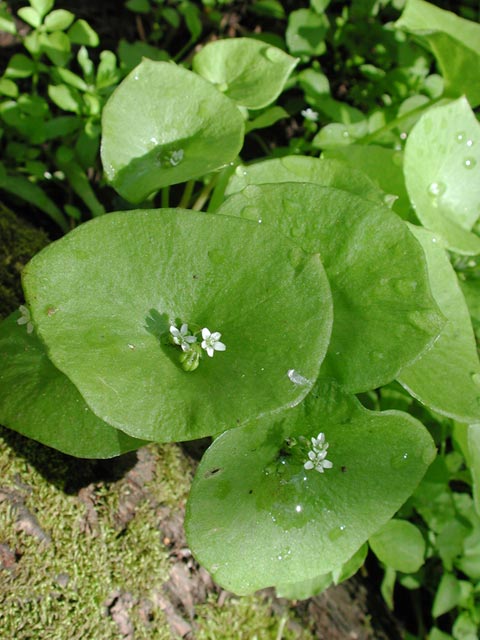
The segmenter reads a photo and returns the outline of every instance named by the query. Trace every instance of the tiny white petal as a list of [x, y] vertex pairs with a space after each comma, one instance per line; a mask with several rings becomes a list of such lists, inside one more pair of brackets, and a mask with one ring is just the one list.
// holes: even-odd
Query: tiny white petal
[[205, 341], [206, 340], [211, 336], [211, 333], [208, 328], [203, 328], [201, 334], [202, 332], [202, 337]]
[[226, 346], [224, 343], [220, 342], [216, 342], [214, 346], [214, 349], [217, 351], [224, 351], [226, 350]]
[[221, 333], [217, 332], [215, 332], [211, 334], [210, 337], [212, 340], [217, 341], [221, 338]]
[[322, 462], [324, 468], [331, 468], [333, 467], [333, 463], [331, 461], [325, 460], [324, 459], [323, 464]]
[[306, 470], [310, 470], [314, 468], [314, 465], [312, 461], [307, 461], [306, 463], [305, 461], [304, 467]]

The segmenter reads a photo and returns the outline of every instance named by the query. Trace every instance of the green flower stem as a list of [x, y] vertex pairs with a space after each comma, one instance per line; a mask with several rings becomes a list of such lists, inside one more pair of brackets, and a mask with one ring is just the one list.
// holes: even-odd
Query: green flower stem
[[426, 111], [436, 104], [445, 100], [445, 98], [441, 97], [440, 98], [436, 98], [427, 103], [416, 108], [396, 118], [382, 127], [363, 137], [355, 141], [356, 143], [365, 145], [375, 141], [381, 135], [399, 126], [404, 122], [417, 115], [421, 115], [425, 111]]
[[180, 201], [178, 206], [181, 208], [189, 208], [190, 201], [192, 196], [193, 190], [195, 184], [195, 180], [189, 180], [186, 184]]
[[201, 211], [205, 203], [208, 199], [212, 191], [216, 185], [220, 176], [219, 172], [212, 177], [210, 181], [205, 184], [197, 198], [191, 208], [196, 211]]

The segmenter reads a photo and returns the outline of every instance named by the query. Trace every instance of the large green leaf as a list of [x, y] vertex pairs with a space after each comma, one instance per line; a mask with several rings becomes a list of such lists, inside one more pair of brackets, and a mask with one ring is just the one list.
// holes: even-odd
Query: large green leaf
[[398, 380], [413, 396], [429, 407], [440, 413], [464, 422], [480, 421], [480, 364], [468, 308], [447, 254], [441, 245], [441, 240], [433, 234], [421, 228], [411, 226], [411, 230], [423, 247], [426, 257], [432, 293], [441, 311], [447, 320], [438, 338], [430, 349], [423, 354], [413, 363], [401, 371]]
[[473, 107], [480, 104], [480, 25], [474, 22], [463, 19], [451, 12], [443, 10], [423, 0], [408, 0], [404, 11], [400, 19], [396, 22], [396, 26], [414, 34], [419, 41], [432, 51], [438, 62], [445, 81], [445, 94], [451, 96], [458, 97], [465, 93]]
[[383, 203], [386, 194], [373, 183], [363, 172], [353, 168], [346, 167], [344, 163], [336, 160], [327, 160], [304, 156], [287, 156], [283, 158], [268, 159], [248, 166], [240, 165], [236, 168], [235, 173], [230, 179], [225, 194], [229, 195], [236, 193], [251, 184], [279, 183], [284, 182], [309, 182], [324, 186], [329, 186], [351, 192], [378, 203]]
[[261, 41], [250, 38], [230, 38], [209, 43], [195, 55], [192, 65], [194, 71], [213, 84], [222, 92], [238, 104], [251, 109], [259, 109], [265, 107], [274, 101], [281, 94], [288, 77], [299, 61], [280, 49]]
[[[52, 361], [72, 380], [94, 412], [106, 422], [134, 436], [160, 441], [192, 439], [222, 431], [257, 416], [298, 403], [313, 385], [328, 346], [332, 321], [332, 303], [328, 282], [318, 256], [308, 256], [266, 224], [211, 214], [166, 209], [113, 213], [84, 224], [37, 255], [23, 270], [24, 286], [38, 332], [46, 344]], [[168, 343], [169, 326], [174, 323], [221, 332], [227, 351], [203, 359], [195, 372], [184, 372], [179, 361], [180, 349]]]
[[430, 293], [423, 251], [404, 223], [387, 208], [341, 190], [304, 183], [284, 183], [276, 185], [250, 185], [240, 193], [229, 197], [219, 209], [218, 213], [262, 220], [266, 224], [275, 226], [307, 252], [320, 253], [331, 285], [334, 305], [334, 323], [331, 342], [326, 362], [330, 374], [338, 379], [345, 388], [355, 393], [381, 386], [392, 380], [406, 364], [414, 360], [438, 335], [444, 322]]
[[145, 58], [115, 90], [105, 106], [102, 116], [102, 160], [105, 172], [115, 189], [130, 202], [139, 203], [150, 194], [164, 186], [178, 183], [199, 177], [233, 160], [237, 155], [243, 143], [244, 122], [240, 112], [234, 103], [196, 74], [171, 63], [151, 61]]
[[433, 108], [423, 115], [412, 130], [406, 144], [404, 170], [407, 189], [418, 218], [424, 226], [439, 234], [446, 240], [449, 249], [464, 254], [480, 254], [480, 238], [469, 232], [480, 215], [480, 182], [478, 175], [480, 164], [480, 126], [464, 97], [445, 106]]
[[403, 152], [382, 147], [378, 145], [350, 145], [345, 147], [339, 146], [324, 150], [322, 154], [324, 158], [341, 160], [349, 166], [358, 168], [386, 193], [397, 197], [393, 205], [393, 210], [404, 219], [411, 220], [411, 207], [405, 184], [402, 167], [403, 163]]
[[26, 327], [17, 325], [19, 315], [16, 311], [0, 325], [0, 354], [2, 365], [0, 376], [0, 423], [28, 437], [73, 456], [89, 458], [109, 458], [137, 448], [144, 443], [108, 425], [93, 414], [73, 384], [50, 361], [41, 342], [34, 333], [27, 333]]
[[425, 553], [425, 541], [419, 529], [413, 523], [399, 519], [392, 519], [383, 526], [369, 538], [369, 543], [372, 550], [380, 561], [387, 566], [399, 571], [406, 573], [416, 573], [424, 563]]
[[[206, 453], [196, 473], [187, 507], [186, 528], [188, 543], [194, 554], [222, 586], [242, 595], [267, 586], [301, 582], [332, 571], [347, 561], [370, 536], [389, 519], [414, 490], [435, 455], [434, 445], [426, 429], [409, 415], [398, 412], [375, 413], [365, 410], [355, 398], [341, 394], [336, 386], [322, 382], [295, 408], [225, 433], [215, 440]], [[329, 443], [328, 456], [334, 467], [321, 473], [304, 469], [310, 438], [318, 435], [320, 429]]]

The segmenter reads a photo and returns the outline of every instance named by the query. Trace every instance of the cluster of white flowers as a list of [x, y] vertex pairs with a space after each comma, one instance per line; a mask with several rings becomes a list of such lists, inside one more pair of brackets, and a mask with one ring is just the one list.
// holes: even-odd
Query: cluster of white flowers
[[[181, 347], [182, 351], [187, 352], [191, 351], [197, 341], [197, 337], [191, 334], [187, 324], [182, 324], [179, 330], [175, 325], [170, 325], [170, 332], [174, 343]], [[221, 333], [217, 332], [212, 332], [206, 327], [201, 330], [202, 341], [200, 345], [202, 350], [206, 351], [209, 357], [213, 357], [215, 351], [226, 351], [226, 345], [220, 341]]]
[[308, 453], [308, 459], [304, 464], [304, 469], [309, 470], [314, 469], [322, 474], [325, 469], [333, 468], [333, 463], [326, 458], [329, 445], [325, 440], [325, 435], [321, 431], [316, 438], [312, 436], [311, 441], [312, 448]]
[[318, 112], [315, 111], [310, 108], [308, 108], [301, 111], [301, 115], [307, 120], [314, 122], [318, 120], [319, 116]]

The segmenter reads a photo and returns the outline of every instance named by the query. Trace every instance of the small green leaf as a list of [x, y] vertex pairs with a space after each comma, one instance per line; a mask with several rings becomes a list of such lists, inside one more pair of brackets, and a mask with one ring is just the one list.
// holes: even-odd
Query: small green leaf
[[75, 88], [83, 92], [87, 90], [88, 86], [86, 82], [79, 76], [68, 69], [64, 68], [56, 68], [55, 73], [59, 75], [60, 80], [66, 84]]
[[403, 29], [411, 33], [432, 52], [437, 59], [446, 84], [445, 91], [448, 96], [458, 97], [465, 93], [473, 107], [480, 105], [480, 46], [480, 25], [475, 22], [463, 19], [452, 12], [446, 11], [423, 0], [409, 0], [401, 17], [396, 23], [396, 27]]
[[137, 41], [130, 43], [123, 39], [121, 39], [118, 48], [118, 54], [121, 67], [123, 71], [128, 73], [133, 70], [136, 66], [140, 64], [143, 58], [147, 58], [156, 61], [168, 61], [169, 57], [166, 52], [145, 42]]
[[42, 16], [32, 7], [23, 7], [18, 10], [17, 15], [26, 23], [31, 26], [35, 29], [40, 26], [42, 20]]
[[431, 109], [423, 115], [412, 130], [407, 140], [405, 151], [404, 170], [407, 189], [417, 215], [424, 226], [442, 236], [447, 241], [447, 248], [462, 254], [473, 255], [480, 253], [480, 238], [470, 232], [480, 215], [479, 203], [480, 199], [480, 182], [477, 177], [480, 164], [480, 126], [465, 97], [446, 105]]
[[42, 344], [34, 333], [27, 333], [27, 326], [18, 326], [19, 313], [15, 312], [0, 324], [0, 353], [2, 361], [2, 374], [0, 378], [0, 422], [5, 426], [33, 439], [70, 455], [87, 458], [110, 458], [135, 449], [143, 445], [143, 441], [132, 438], [101, 421], [91, 412], [75, 387], [49, 360]]
[[192, 66], [194, 71], [213, 84], [226, 95], [240, 105], [252, 109], [259, 109], [265, 107], [274, 101], [281, 93], [289, 76], [299, 61], [290, 56], [280, 49], [251, 38], [230, 38], [209, 43], [194, 57]]
[[251, 121], [247, 122], [245, 130], [248, 133], [254, 130], [270, 127], [278, 121], [289, 117], [289, 114], [282, 107], [274, 106], [269, 108]]
[[243, 143], [244, 120], [233, 102], [221, 94], [206, 81], [195, 74], [171, 63], [144, 60], [116, 89], [105, 106], [102, 117], [102, 160], [105, 172], [114, 187], [123, 197], [132, 202], [140, 202], [153, 192], [165, 186], [182, 182], [201, 176], [226, 164], [236, 157]]
[[[246, 594], [267, 586], [300, 582], [333, 571], [349, 559], [376, 530], [389, 520], [415, 488], [435, 454], [434, 445], [426, 429], [409, 415], [398, 412], [375, 413], [365, 410], [354, 397], [343, 395], [336, 386], [323, 381], [318, 383], [301, 404], [294, 408], [229, 431], [217, 438], [204, 455], [195, 475], [187, 508], [185, 527], [189, 546], [196, 557], [222, 586], [239, 594]], [[311, 437], [317, 437], [320, 428], [329, 444], [328, 457], [334, 467], [321, 473], [304, 469]]]
[[53, 102], [64, 111], [69, 111], [78, 114], [80, 114], [82, 110], [82, 98], [78, 91], [72, 87], [63, 84], [61, 85], [48, 85], [48, 95]]
[[424, 248], [432, 294], [447, 321], [438, 338], [430, 349], [401, 371], [397, 379], [414, 397], [430, 408], [442, 414], [467, 423], [480, 421], [480, 363], [468, 309], [447, 253], [442, 247], [441, 239], [424, 229], [411, 226], [411, 231]]
[[17, 35], [17, 31], [14, 18], [8, 11], [6, 7], [0, 6], [0, 31], [2, 31], [13, 35]]
[[45, 53], [52, 63], [58, 67], [66, 65], [70, 58], [71, 45], [69, 39], [65, 33], [60, 31], [49, 33], [41, 33], [39, 37], [40, 47], [42, 52]]
[[335, 309], [333, 332], [325, 367], [350, 392], [357, 393], [378, 387], [392, 380], [406, 364], [416, 359], [421, 352], [429, 347], [438, 335], [445, 321], [431, 295], [423, 251], [404, 223], [387, 208], [341, 190], [309, 183], [282, 183], [278, 184], [251, 185], [226, 200], [218, 210], [219, 214], [262, 220], [264, 225], [273, 225], [305, 251], [321, 255], [331, 286]]
[[151, 8], [149, 0], [128, 0], [125, 5], [129, 10], [134, 12], [146, 14], [150, 12]]
[[46, 16], [44, 23], [45, 27], [50, 31], [55, 31], [59, 30], [62, 31], [66, 29], [71, 25], [75, 18], [75, 15], [69, 11], [63, 9], [59, 9], [53, 11]]
[[17, 85], [11, 80], [3, 76], [0, 80], [0, 94], [13, 98], [17, 98], [19, 93]]
[[121, 76], [120, 71], [117, 67], [117, 60], [115, 54], [111, 51], [105, 50], [100, 53], [100, 62], [97, 69], [96, 79], [95, 83], [98, 90], [104, 89], [118, 83]]
[[99, 45], [99, 38], [97, 34], [84, 19], [79, 19], [68, 29], [67, 35], [72, 43], [86, 46], [95, 47]]
[[[121, 212], [98, 218], [78, 228], [37, 255], [23, 270], [23, 281], [36, 326], [53, 362], [71, 379], [94, 412], [105, 421], [135, 436], [161, 441], [193, 439], [230, 428], [260, 414], [276, 411], [299, 402], [313, 385], [328, 346], [332, 319], [332, 304], [327, 280], [318, 256], [308, 256], [274, 230], [256, 222], [176, 209]], [[221, 332], [227, 351], [204, 358], [195, 372], [186, 374], [179, 362], [180, 350], [169, 342], [169, 325], [180, 323]], [[289, 376], [289, 370], [298, 372], [295, 383]]]
[[44, 192], [39, 186], [25, 178], [20, 176], [8, 176], [7, 180], [0, 183], [0, 188], [15, 195], [36, 207], [48, 215], [61, 227], [65, 233], [68, 229], [68, 225], [66, 220], [59, 208], [56, 205]]
[[54, 6], [55, 0], [29, 0], [30, 4], [42, 18], [48, 13], [52, 10], [53, 6]]
[[290, 13], [286, 33], [286, 40], [289, 51], [292, 55], [309, 56], [319, 56], [326, 52], [325, 37], [329, 27], [329, 22], [327, 16], [308, 9], [299, 9]]
[[25, 78], [30, 76], [34, 73], [36, 65], [32, 59], [23, 54], [14, 54], [10, 59], [6, 70], [5, 71], [5, 77], [10, 78]]
[[79, 164], [73, 160], [67, 161], [61, 161], [62, 154], [57, 152], [57, 164], [59, 168], [65, 175], [72, 189], [84, 202], [93, 216], [99, 216], [105, 214], [105, 209], [98, 199], [85, 172]]
[[415, 573], [424, 564], [425, 550], [425, 541], [419, 529], [409, 521], [393, 519], [388, 522], [378, 531], [374, 535], [369, 538], [369, 545], [379, 560], [387, 566], [399, 571], [406, 573]]

